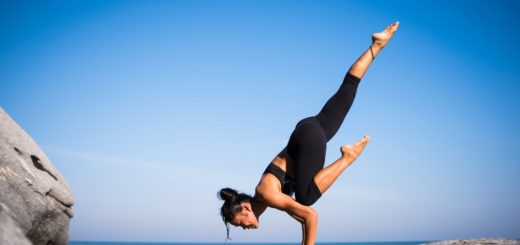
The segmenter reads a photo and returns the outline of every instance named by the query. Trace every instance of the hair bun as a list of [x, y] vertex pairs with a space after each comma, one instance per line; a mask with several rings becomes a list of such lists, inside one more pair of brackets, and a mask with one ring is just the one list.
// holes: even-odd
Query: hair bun
[[238, 193], [236, 190], [229, 188], [224, 188], [220, 190], [218, 194], [221, 200], [224, 200], [225, 202], [229, 201], [234, 202], [234, 200], [238, 197]]

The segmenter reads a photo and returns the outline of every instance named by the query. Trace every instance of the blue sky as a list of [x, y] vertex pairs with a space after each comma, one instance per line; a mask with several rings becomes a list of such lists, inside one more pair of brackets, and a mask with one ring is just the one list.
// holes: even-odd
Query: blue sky
[[[520, 39], [520, 4], [515, 1], [87, 1], [39, 2], [3, 1], [0, 6], [0, 104], [39, 144], [70, 184], [76, 203], [70, 228], [71, 240], [223, 242], [226, 232], [218, 213], [221, 202], [215, 197], [218, 189], [229, 186], [251, 194], [267, 164], [284, 145], [295, 123], [302, 118], [315, 114], [338, 87], [347, 69], [370, 44], [370, 35], [396, 20], [401, 22], [400, 30], [375, 61], [359, 88], [356, 100], [339, 133], [329, 142], [326, 165], [340, 156], [339, 147], [368, 134], [374, 138], [357, 162], [349, 168], [315, 206], [320, 215], [318, 241], [363, 241], [459, 239], [492, 236], [520, 239], [520, 155], [518, 150], [520, 135], [520, 73], [516, 41]], [[300, 226], [289, 215], [269, 209], [261, 218], [261, 228], [256, 231], [230, 230], [234, 242], [299, 242]]]

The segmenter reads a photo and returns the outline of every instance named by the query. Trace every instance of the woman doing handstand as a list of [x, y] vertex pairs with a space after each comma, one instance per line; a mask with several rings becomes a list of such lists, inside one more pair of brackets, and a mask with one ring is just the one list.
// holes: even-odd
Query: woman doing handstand
[[[337, 132], [352, 104], [360, 81], [377, 55], [386, 45], [398, 28], [399, 22], [389, 25], [384, 31], [372, 35], [372, 42], [370, 46], [355, 62], [350, 68], [337, 92], [328, 100], [320, 112], [316, 115], [299, 121], [291, 135], [287, 145], [272, 161], [265, 170], [257, 186], [253, 197], [229, 188], [220, 189], [218, 195], [225, 202], [221, 208], [221, 215], [227, 229], [227, 235], [229, 239], [229, 224], [247, 229], [255, 229], [259, 227], [259, 217], [269, 206], [286, 212], [302, 224], [302, 244], [307, 245], [313, 245], [316, 238], [318, 214], [311, 206], [322, 196], [346, 168], [357, 159], [370, 139], [367, 135], [352, 145], [343, 145], [340, 149], [342, 156], [330, 165], [324, 168], [326, 144]], [[291, 198], [294, 193], [295, 199]]]

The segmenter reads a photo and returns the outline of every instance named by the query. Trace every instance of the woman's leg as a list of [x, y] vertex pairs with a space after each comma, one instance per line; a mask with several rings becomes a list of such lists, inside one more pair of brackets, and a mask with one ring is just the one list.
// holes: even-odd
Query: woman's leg
[[347, 73], [340, 87], [336, 93], [328, 100], [320, 112], [316, 116], [325, 134], [327, 142], [334, 136], [339, 129], [346, 116], [352, 105], [356, 94], [357, 89], [360, 79], [351, 75], [352, 74]]
[[[364, 75], [372, 60], [370, 52], [370, 59], [366, 59], [366, 51], [351, 67], [338, 91], [330, 98], [317, 116], [304, 119], [298, 123], [289, 140], [287, 147], [288, 154], [295, 162], [294, 166], [295, 180], [295, 198], [301, 204], [310, 206], [318, 200], [321, 196], [332, 184], [337, 178], [361, 153], [368, 142], [370, 138], [365, 137], [353, 145], [346, 145], [341, 148], [343, 156], [332, 164], [323, 169], [326, 149], [326, 144], [338, 130], [352, 104], [360, 78]], [[398, 23], [388, 26], [382, 33], [373, 34], [372, 50], [375, 56], [381, 50], [391, 37], [397, 28]]]
[[314, 177], [324, 166], [326, 150], [326, 145], [327, 141], [323, 130], [318, 120], [314, 117], [310, 117], [302, 120], [299, 122], [292, 133], [287, 146], [287, 151], [289, 155], [294, 161], [294, 178], [295, 184], [294, 188], [296, 201], [304, 205], [310, 206], [321, 197], [321, 193], [318, 187], [314, 182]]
[[360, 140], [352, 145], [345, 145], [341, 147], [342, 156], [337, 160], [328, 166], [320, 170], [314, 177], [314, 182], [322, 194], [326, 192], [344, 170], [353, 163], [362, 152], [366, 145], [369, 141], [371, 137], [365, 136]]
[[375, 59], [381, 50], [385, 47], [388, 42], [392, 37], [397, 30], [400, 22], [396, 22], [386, 27], [384, 31], [372, 35], [372, 43], [368, 49], [361, 55], [351, 67], [348, 72], [354, 76], [361, 79], [365, 74], [373, 60]]
[[[369, 49], [363, 53], [351, 67], [340, 90], [329, 100], [317, 117], [319, 118], [323, 128], [326, 133], [328, 140], [336, 133], [343, 120], [340, 116], [347, 113], [354, 98], [357, 87], [352, 77], [350, 82], [345, 86], [345, 82], [349, 76], [359, 79], [363, 77], [375, 57], [386, 45], [398, 28], [399, 23], [397, 22], [387, 27], [384, 31], [372, 35], [372, 43]], [[314, 182], [317, 186], [322, 194], [332, 185], [339, 176], [351, 163], [355, 161], [366, 145], [370, 138], [366, 136], [353, 145], [346, 145], [341, 148], [343, 156], [333, 163], [320, 171], [314, 176]]]
[[316, 117], [320, 122], [326, 135], [328, 141], [334, 136], [339, 129], [351, 106], [354, 100], [359, 82], [366, 72], [373, 60], [372, 55], [376, 56], [382, 49], [390, 39], [397, 29], [399, 23], [397, 22], [388, 26], [383, 32], [377, 33], [372, 36], [372, 43], [369, 49], [362, 54], [350, 68], [337, 92], [330, 98]]

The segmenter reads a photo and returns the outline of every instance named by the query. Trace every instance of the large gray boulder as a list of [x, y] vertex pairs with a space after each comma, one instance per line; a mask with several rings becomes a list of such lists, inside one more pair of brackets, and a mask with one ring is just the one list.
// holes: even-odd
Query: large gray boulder
[[28, 134], [11, 119], [0, 106], [0, 204], [3, 215], [7, 215], [16, 222], [21, 230], [34, 245], [47, 244], [66, 245], [68, 241], [68, 233], [70, 220], [73, 215], [72, 211], [73, 199], [70, 189], [64, 178], [53, 166], [45, 154]]

